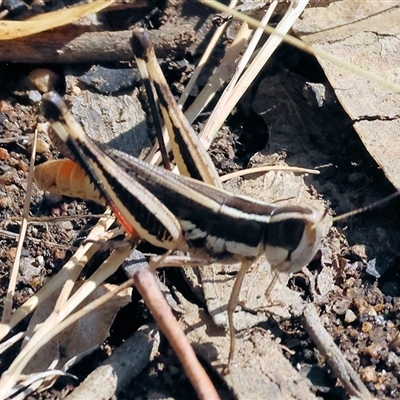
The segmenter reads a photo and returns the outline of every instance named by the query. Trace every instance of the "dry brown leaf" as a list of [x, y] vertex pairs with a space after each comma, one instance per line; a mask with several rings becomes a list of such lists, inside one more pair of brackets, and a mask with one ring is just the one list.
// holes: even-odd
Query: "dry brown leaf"
[[[31, 361], [24, 370], [24, 374], [28, 374], [35, 373], [46, 370], [56, 360], [58, 360], [57, 369], [66, 369], [76, 362], [83, 356], [97, 347], [107, 338], [110, 327], [119, 309], [125, 305], [130, 301], [131, 288], [121, 292], [104, 306], [81, 319], [57, 336], [40, 351]], [[48, 317], [53, 310], [58, 297], [58, 292], [37, 308], [31, 320], [27, 332], [31, 332]], [[96, 289], [84, 302], [81, 307], [89, 303], [97, 298], [114, 289], [116, 285], [104, 284]]]
[[31, 35], [59, 27], [67, 25], [79, 19], [100, 11], [112, 4], [115, 0], [97, 0], [93, 2], [76, 7], [58, 10], [53, 12], [38, 15], [24, 21], [0, 21], [0, 40], [11, 40]]
[[243, 331], [236, 334], [236, 349], [233, 363], [228, 374], [225, 370], [230, 342], [229, 335], [222, 329], [214, 325], [207, 313], [196, 305], [189, 302], [177, 292], [181, 307], [185, 310], [180, 319], [188, 338], [199, 355], [210, 364], [212, 368], [216, 370], [227, 385], [234, 392], [234, 397], [240, 400], [249, 399], [262, 399], [311, 400], [316, 398], [310, 389], [310, 385], [305, 377], [290, 364], [279, 345], [275, 337], [262, 329], [256, 328]]
[[[398, 0], [356, 2], [352, 0], [332, 2], [328, 7], [309, 8], [305, 11], [302, 20], [298, 20], [294, 27], [295, 32], [304, 40], [320, 48], [390, 80], [398, 84], [400, 80], [399, 68], [400, 62], [400, 11]], [[400, 130], [400, 94], [383, 89], [375, 83], [362, 78], [323, 59], [318, 59], [341, 104], [353, 121], [356, 130], [370, 154], [383, 169], [387, 177], [397, 189], [400, 189], [400, 145], [397, 134]]]

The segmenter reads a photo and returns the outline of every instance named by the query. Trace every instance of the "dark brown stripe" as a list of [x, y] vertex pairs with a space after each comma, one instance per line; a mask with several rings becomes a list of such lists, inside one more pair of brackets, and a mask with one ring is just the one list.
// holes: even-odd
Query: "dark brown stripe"
[[179, 127], [173, 126], [174, 136], [174, 140], [179, 148], [180, 154], [182, 158], [188, 172], [191, 178], [201, 181], [205, 180], [204, 179], [200, 171], [194, 161], [186, 143]]
[[[141, 184], [163, 203], [179, 220], [191, 221], [197, 228], [211, 236], [239, 243], [243, 243], [252, 247], [257, 247], [262, 241], [265, 229], [265, 225], [257, 221], [241, 218], [239, 219], [234, 217], [216, 213], [205, 206], [186, 196], [173, 191], [171, 187], [180, 182], [192, 181], [192, 179], [184, 179], [172, 173], [167, 172], [161, 169], [147, 164], [121, 152], [110, 149], [106, 153], [125, 169], [125, 171]], [[198, 185], [206, 188], [208, 193], [212, 192], [216, 194], [221, 205], [229, 201], [233, 197], [223, 192], [219, 191], [208, 186]], [[240, 199], [241, 203], [248, 203], [250, 202]], [[202, 240], [198, 239], [197, 243]]]
[[[297, 206], [277, 207], [268, 204], [256, 203], [241, 197], [235, 196], [225, 192], [185, 177], [181, 177], [145, 163], [121, 152], [110, 149], [106, 152], [135, 179], [152, 193], [180, 220], [190, 221], [199, 230], [213, 236], [234, 242], [241, 243], [255, 248], [262, 242], [266, 245], [282, 247], [291, 252], [296, 249], [302, 237], [306, 223], [303, 216], [311, 214], [311, 210]], [[219, 203], [244, 213], [244, 219], [215, 212], [191, 198], [173, 191], [171, 187], [178, 183], [183, 184], [213, 199]], [[283, 215], [288, 213], [298, 213], [298, 218], [294, 217], [274, 222], [264, 222], [251, 219], [252, 215], [258, 216]], [[191, 244], [196, 247], [204, 245], [206, 238], [198, 238]]]
[[144, 30], [139, 28], [134, 30], [132, 35], [131, 42], [132, 51], [136, 57], [142, 59], [146, 62], [148, 61], [147, 54], [148, 40], [149, 39], [145, 40], [147, 35]]
[[294, 251], [299, 245], [305, 229], [306, 223], [304, 219], [298, 218], [290, 218], [284, 220], [267, 224], [265, 228], [264, 243], [266, 245], [284, 248], [289, 251], [289, 256], [290, 258], [290, 253]]
[[[186, 127], [178, 126], [170, 117], [172, 125], [174, 135], [173, 139], [179, 149], [179, 151], [190, 177], [197, 180], [204, 181], [204, 177], [194, 161], [188, 145], [185, 140], [186, 135], [183, 131]], [[155, 81], [154, 85], [158, 95], [160, 104], [166, 111], [169, 115], [169, 108], [174, 107], [176, 103], [168, 89], [168, 93], [165, 87], [161, 84]], [[168, 103], [168, 98], [170, 100]], [[196, 134], [193, 132], [194, 136]]]
[[165, 144], [163, 137], [161, 121], [161, 117], [158, 109], [156, 100], [155, 100], [153, 91], [150, 80], [142, 76], [142, 78], [146, 91], [148, 98], [154, 125], [155, 125], [156, 136], [157, 138], [162, 158], [164, 168], [171, 171], [171, 166], [169, 160]]
[[[115, 203], [110, 195], [101, 183], [102, 181], [97, 175], [93, 169], [91, 162], [95, 163], [102, 172], [104, 178], [112, 188], [129, 213], [136, 219], [142, 228], [146, 230], [150, 235], [155, 237], [159, 240], [169, 242], [173, 239], [168, 230], [146, 207], [143, 203], [119, 182], [118, 177], [118, 171], [108, 171], [106, 161], [101, 163], [98, 156], [90, 149], [86, 146], [69, 138], [67, 145], [73, 153], [76, 159], [85, 171], [97, 188], [101, 193], [108, 204]], [[105, 154], [104, 158], [108, 158]], [[97, 150], [101, 153], [100, 149]]]

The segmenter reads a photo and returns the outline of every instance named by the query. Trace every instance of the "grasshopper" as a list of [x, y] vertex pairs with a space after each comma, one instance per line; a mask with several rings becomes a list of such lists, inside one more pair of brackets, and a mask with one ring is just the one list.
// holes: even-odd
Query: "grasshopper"
[[59, 95], [53, 91], [43, 96], [43, 109], [46, 117], [51, 121], [54, 140], [59, 149], [79, 164], [99, 192], [94, 196], [109, 205], [127, 234], [147, 241], [170, 252], [179, 250], [190, 254], [190, 265], [204, 265], [216, 262], [241, 264], [228, 304], [228, 319], [231, 342], [229, 354], [229, 364], [233, 358], [235, 346], [235, 335], [233, 315], [244, 276], [253, 262], [263, 254], [275, 272], [297, 272], [312, 260], [319, 247], [322, 234], [321, 222], [322, 218], [316, 211], [308, 207], [292, 206], [280, 207], [228, 192], [219, 187], [218, 175], [208, 155], [172, 97], [155, 57], [154, 51], [145, 30], [135, 30], [131, 42], [136, 59], [146, 85], [153, 80], [163, 116], [169, 132], [173, 152], [183, 176], [155, 166], [91, 140], [76, 121]]

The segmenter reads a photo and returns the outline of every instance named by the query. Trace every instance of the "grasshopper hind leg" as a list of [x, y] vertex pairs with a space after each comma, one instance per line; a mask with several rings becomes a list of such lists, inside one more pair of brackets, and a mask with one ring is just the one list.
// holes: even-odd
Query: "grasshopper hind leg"
[[236, 333], [233, 322], [233, 314], [238, 304], [238, 300], [244, 277], [247, 272], [252, 265], [251, 261], [246, 260], [242, 262], [241, 267], [236, 277], [232, 291], [229, 300], [227, 309], [230, 339], [230, 347], [226, 372], [229, 373], [229, 370], [232, 364], [233, 359], [235, 350], [235, 337]]
[[[233, 318], [233, 314], [237, 306], [240, 292], [243, 282], [245, 276], [252, 264], [252, 261], [244, 260], [236, 277], [232, 291], [229, 300], [227, 309], [230, 339], [230, 347], [227, 366], [225, 372], [229, 373], [232, 366], [235, 350], [236, 331], [234, 327]], [[275, 301], [270, 298], [273, 289], [279, 278], [279, 273], [272, 267], [273, 276], [271, 281], [265, 293], [266, 298], [268, 303], [266, 307], [279, 306], [286, 306], [282, 301]]]

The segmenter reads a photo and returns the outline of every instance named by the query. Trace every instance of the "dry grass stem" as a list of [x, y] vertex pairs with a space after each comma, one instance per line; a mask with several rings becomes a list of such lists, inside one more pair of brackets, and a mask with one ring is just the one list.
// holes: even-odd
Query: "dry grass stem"
[[97, 252], [102, 243], [98, 242], [99, 236], [104, 236], [107, 230], [112, 224], [114, 221], [107, 216], [105, 218], [100, 220], [96, 226], [92, 230], [88, 236], [86, 243], [84, 243], [64, 266], [58, 274], [54, 276], [33, 296], [29, 299], [20, 307], [12, 313], [9, 323], [0, 325], [0, 340], [4, 338], [20, 321], [35, 310], [39, 304], [50, 296], [56, 291], [60, 289], [65, 282], [70, 279], [75, 280], [88, 260]]
[[[285, 42], [299, 49], [318, 57], [320, 57], [331, 62], [336, 65], [346, 69], [361, 77], [368, 79], [386, 88], [392, 92], [400, 92], [400, 85], [394, 83], [394, 82], [377, 75], [354, 64], [346, 61], [341, 58], [302, 41], [290, 35], [283, 35], [277, 32], [274, 32], [273, 28], [268, 26], [264, 27], [264, 32], [280, 37]], [[199, 0], [200, 2], [209, 7], [211, 7], [221, 12], [227, 12], [239, 20], [247, 22], [250, 26], [257, 27], [261, 27], [261, 22], [249, 16], [234, 10], [229, 9], [228, 7], [214, 0]]]
[[[279, 45], [294, 23], [298, 18], [308, 3], [308, 0], [302, 0], [297, 2], [296, 8], [290, 7], [275, 29], [275, 34], [271, 35], [261, 49], [248, 68], [243, 74], [230, 94], [222, 108], [211, 115], [200, 135], [203, 144], [208, 148], [223, 123], [239, 100], [247, 90], [256, 77]], [[264, 30], [272, 29], [263, 23], [258, 21], [256, 26]]]
[[[223, 24], [216, 29], [203, 54], [191, 77], [182, 94], [177, 104], [182, 108], [186, 101], [194, 85], [200, 74], [210, 57], [212, 52], [226, 28], [227, 24]], [[233, 0], [228, 4], [229, 8], [234, 8], [238, 2], [237, 0]]]
[[[66, 284], [66, 290], [62, 292], [55, 308], [51, 315], [43, 322], [18, 355], [0, 381], [0, 393], [7, 393], [17, 382], [23, 370], [32, 358], [45, 344], [68, 326], [96, 308], [99, 299], [94, 301], [74, 314], [70, 315], [95, 289], [99, 285], [109, 276], [116, 271], [129, 254], [131, 250], [130, 244], [126, 241], [126, 246], [120, 248], [112, 253], [107, 259], [83, 285], [66, 301], [66, 297], [73, 286], [75, 282], [74, 277]], [[131, 286], [132, 282], [129, 281], [120, 286], [123, 288], [115, 292], [111, 292], [101, 297], [102, 301], [100, 304], [104, 304], [107, 300], [124, 288]]]
[[36, 153], [36, 148], [37, 130], [35, 130], [34, 139], [32, 147], [32, 152], [30, 160], [29, 173], [25, 202], [24, 204], [23, 217], [18, 242], [17, 249], [13, 265], [10, 275], [10, 279], [4, 303], [3, 313], [1, 320], [1, 326], [7, 325], [10, 321], [13, 303], [13, 299], [15, 292], [15, 288], [17, 280], [21, 255], [28, 223], [27, 218], [29, 214], [31, 193], [33, 180], [33, 172]]
[[[203, 135], [214, 123], [218, 123], [218, 114], [228, 107], [227, 104], [232, 93], [235, 89], [237, 83], [248, 63], [261, 37], [264, 32], [264, 28], [268, 23], [275, 9], [278, 1], [272, 2], [261, 21], [261, 26], [256, 29], [250, 41], [249, 45], [238, 64], [235, 72], [217, 103], [213, 111], [204, 128]], [[207, 147], [208, 141], [204, 139], [204, 143]]]
[[298, 167], [286, 166], [281, 166], [267, 166], [255, 167], [238, 171], [233, 172], [220, 177], [221, 181], [224, 182], [234, 178], [252, 174], [265, 173], [271, 171], [289, 171], [298, 174], [309, 174], [318, 175], [321, 171], [316, 170]]

